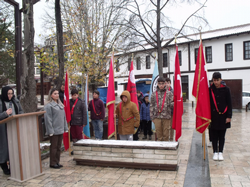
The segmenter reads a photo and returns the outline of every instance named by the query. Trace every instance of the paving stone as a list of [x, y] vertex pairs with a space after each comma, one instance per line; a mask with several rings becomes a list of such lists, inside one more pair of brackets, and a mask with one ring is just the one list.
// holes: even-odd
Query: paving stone
[[145, 184], [144, 182], [143, 186], [152, 186], [159, 187], [163, 186], [164, 182], [164, 180], [160, 179], [146, 179]]

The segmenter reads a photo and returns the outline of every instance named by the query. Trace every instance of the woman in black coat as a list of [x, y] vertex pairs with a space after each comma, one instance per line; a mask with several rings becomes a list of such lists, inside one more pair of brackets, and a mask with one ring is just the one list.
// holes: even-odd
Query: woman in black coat
[[[214, 154], [213, 160], [219, 160], [221, 161], [224, 160], [223, 155], [223, 151], [225, 140], [226, 129], [231, 127], [232, 109], [231, 96], [229, 87], [222, 83], [221, 75], [218, 71], [213, 74], [213, 83], [210, 87], [209, 90], [210, 96], [211, 116], [211, 120], [210, 129], [212, 137], [212, 142]], [[218, 148], [218, 141], [219, 143], [219, 151]]]
[[[14, 90], [10, 87], [7, 86], [2, 88], [2, 94], [0, 97], [0, 120], [2, 120], [9, 117], [9, 116], [23, 113], [22, 107], [21, 106], [19, 100], [16, 99], [14, 95]], [[5, 175], [10, 175], [10, 171], [7, 165], [7, 161], [9, 160], [8, 146], [7, 133], [7, 129], [6, 124], [0, 124], [0, 164], [3, 171]]]

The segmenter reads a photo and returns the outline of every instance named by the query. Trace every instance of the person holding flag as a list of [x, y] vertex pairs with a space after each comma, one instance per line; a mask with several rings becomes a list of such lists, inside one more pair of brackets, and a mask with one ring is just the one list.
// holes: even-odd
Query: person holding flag
[[74, 89], [71, 92], [72, 97], [70, 100], [71, 117], [70, 126], [70, 130], [72, 139], [74, 143], [79, 140], [83, 139], [83, 127], [85, 127], [87, 123], [87, 115], [85, 102], [80, 98], [79, 97], [78, 90]]
[[166, 85], [165, 80], [163, 77], [159, 77], [157, 81], [157, 88], [156, 92], [152, 93], [151, 98], [150, 113], [150, 117], [153, 122], [154, 122], [157, 135], [158, 141], [169, 141], [169, 135], [171, 116], [171, 107], [172, 109], [174, 104], [173, 99], [173, 94], [170, 90], [166, 90]]
[[118, 116], [118, 131], [120, 139], [120, 140], [124, 140], [133, 141], [134, 128], [138, 128], [140, 124], [140, 115], [137, 106], [134, 102], [131, 101], [130, 93], [126, 90], [124, 91], [123, 91], [120, 97], [122, 101], [117, 105], [116, 110], [116, 116]]

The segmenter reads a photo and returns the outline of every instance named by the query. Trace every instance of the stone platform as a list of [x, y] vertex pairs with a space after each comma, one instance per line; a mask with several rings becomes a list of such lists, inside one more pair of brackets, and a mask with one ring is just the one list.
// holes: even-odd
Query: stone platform
[[116, 167], [120, 167], [140, 169], [156, 169], [172, 171], [177, 171], [178, 147], [178, 142], [163, 142], [141, 141], [132, 141], [110, 140], [104, 140], [100, 141], [96, 140], [81, 140], [73, 144], [74, 156], [74, 161], [79, 165], [102, 166]]

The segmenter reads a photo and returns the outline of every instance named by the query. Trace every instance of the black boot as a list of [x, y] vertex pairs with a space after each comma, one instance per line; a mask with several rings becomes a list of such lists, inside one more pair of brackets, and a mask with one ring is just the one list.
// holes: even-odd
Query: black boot
[[2, 169], [4, 174], [6, 175], [10, 175], [10, 169], [8, 167], [7, 163], [3, 163], [2, 165], [1, 163], [1, 167]]
[[143, 140], [147, 139], [147, 135], [143, 135], [145, 136], [141, 139], [145, 139]]
[[151, 140], [152, 139], [150, 134], [149, 136], [149, 140]]

